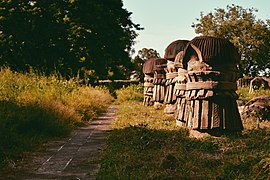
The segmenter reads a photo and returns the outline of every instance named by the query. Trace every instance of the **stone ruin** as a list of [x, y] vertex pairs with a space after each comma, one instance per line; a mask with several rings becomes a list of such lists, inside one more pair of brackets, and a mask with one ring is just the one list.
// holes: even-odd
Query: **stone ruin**
[[266, 89], [270, 89], [270, 78], [258, 76], [258, 77], [253, 78], [250, 82], [250, 84], [249, 93], [255, 92], [253, 91], [261, 88]]
[[152, 105], [154, 101], [154, 106], [157, 110], [164, 104], [166, 104], [164, 112], [168, 114], [174, 114], [177, 125], [202, 133], [206, 133], [214, 135], [237, 133], [244, 129], [236, 101], [239, 97], [236, 93], [237, 87], [238, 74], [237, 65], [240, 61], [240, 57], [234, 45], [228, 41], [220, 38], [205, 36], [198, 36], [190, 41], [182, 40], [178, 40], [173, 42], [166, 48], [164, 58], [157, 58], [149, 59], [145, 64], [143, 69], [145, 76], [144, 93], [145, 97], [144, 101], [144, 105]]
[[186, 81], [185, 95], [177, 98], [178, 105], [176, 120], [177, 120], [177, 124], [188, 128], [192, 130], [196, 130], [200, 132], [206, 132], [210, 134], [217, 135], [225, 133], [234, 133], [242, 131], [243, 127], [236, 100], [239, 96], [235, 92], [237, 88], [236, 82], [237, 80], [237, 69], [236, 65], [240, 62], [240, 57], [235, 47], [229, 41], [222, 39], [213, 37], [199, 36], [191, 40], [185, 48], [182, 62], [184, 68], [180, 77], [184, 88], [184, 82]]
[[155, 58], [151, 58], [146, 61], [143, 66], [143, 72], [145, 77], [144, 78], [144, 98], [143, 105], [146, 106], [152, 106], [154, 102], [153, 99], [153, 93], [154, 83], [153, 85], [154, 79], [154, 64]]
[[187, 40], [176, 40], [169, 44], [165, 50], [164, 58], [167, 60], [167, 68], [165, 68], [166, 74], [166, 89], [165, 94], [164, 103], [166, 106], [164, 110], [164, 113], [167, 114], [174, 114], [176, 109], [176, 99], [175, 88], [176, 78], [178, 75], [178, 68], [179, 68], [175, 63], [177, 62], [175, 62], [178, 57], [179, 60], [179, 53], [183, 51], [186, 45], [189, 41]]
[[246, 77], [239, 78], [237, 81], [237, 86], [240, 87], [249, 87], [250, 83], [253, 78], [254, 77], [250, 77], [244, 76]]
[[165, 69], [167, 66], [167, 60], [163, 58], [155, 58], [154, 63], [154, 77], [153, 82], [154, 86], [153, 90], [153, 94], [154, 108], [159, 109], [162, 107], [164, 101], [165, 95], [165, 88], [166, 78]]
[[241, 114], [243, 117], [247, 117], [252, 116], [258, 118], [259, 118], [260, 121], [265, 120], [270, 120], [270, 96], [266, 96], [266, 95], [264, 96], [259, 96], [252, 99], [247, 102], [244, 106], [243, 111]]

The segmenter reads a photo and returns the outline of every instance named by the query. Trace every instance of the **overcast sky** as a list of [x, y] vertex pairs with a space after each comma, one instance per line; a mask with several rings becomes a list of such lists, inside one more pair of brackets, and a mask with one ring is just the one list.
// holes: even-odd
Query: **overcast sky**
[[124, 6], [128, 11], [133, 13], [131, 18], [134, 23], [139, 24], [145, 29], [141, 31], [138, 31], [139, 35], [134, 46], [135, 50], [137, 51], [145, 47], [154, 49], [158, 51], [163, 58], [165, 49], [172, 41], [180, 39], [186, 40], [190, 40], [196, 36], [194, 30], [191, 26], [193, 22], [197, 24], [196, 18], [200, 18], [200, 13], [208, 14], [210, 12], [214, 12], [214, 8], [221, 8], [226, 9], [226, 6], [233, 4], [241, 6], [244, 8], [255, 8], [259, 11], [255, 13], [256, 17], [263, 20], [270, 19], [270, 0], [218, 0], [220, 1], [212, 0], [123, 0]]

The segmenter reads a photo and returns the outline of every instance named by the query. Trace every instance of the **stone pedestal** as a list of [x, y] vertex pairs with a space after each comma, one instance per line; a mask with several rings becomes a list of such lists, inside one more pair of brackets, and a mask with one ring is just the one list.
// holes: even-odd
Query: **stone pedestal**
[[154, 77], [149, 76], [151, 75], [146, 75], [145, 73], [144, 84], [144, 98], [143, 105], [146, 106], [152, 106], [154, 101], [153, 100], [153, 91], [154, 85], [153, 83]]
[[165, 69], [167, 65], [166, 63], [167, 63], [166, 59], [162, 58], [158, 58], [155, 60], [154, 69], [154, 78], [153, 82], [154, 86], [153, 91], [153, 101], [156, 102], [163, 104], [165, 96], [165, 86], [166, 80]]
[[240, 62], [240, 57], [235, 47], [229, 41], [222, 39], [213, 37], [199, 36], [190, 41], [184, 51], [183, 60], [183, 66], [185, 70], [187, 68], [185, 100], [178, 98], [178, 108], [179, 110], [177, 118], [178, 123], [192, 130], [213, 135], [217, 135], [237, 133], [242, 131], [243, 127], [236, 101], [238, 97], [236, 93], [237, 86], [236, 83], [238, 74], [236, 64]]

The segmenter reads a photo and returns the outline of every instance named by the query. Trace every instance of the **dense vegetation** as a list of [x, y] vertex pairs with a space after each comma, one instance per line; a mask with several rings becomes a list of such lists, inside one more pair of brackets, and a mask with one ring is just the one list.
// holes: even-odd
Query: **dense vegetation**
[[23, 152], [32, 150], [39, 147], [39, 145], [51, 139], [58, 138], [68, 135], [74, 129], [84, 125], [89, 121], [105, 110], [106, 106], [113, 100], [108, 92], [104, 90], [85, 86], [81, 86], [75, 81], [71, 80], [67, 81], [54, 75], [47, 77], [33, 73], [23, 74], [13, 72], [8, 68], [0, 70], [0, 155], [0, 169], [4, 166], [6, 166], [23, 157]]
[[[133, 60], [133, 68], [130, 54], [131, 48], [137, 35], [136, 31], [141, 29], [139, 25], [132, 22], [130, 18], [131, 13], [124, 9], [121, 0], [102, 1], [96, 0], [81, 1], [77, 0], [49, 0], [45, 1], [29, 0], [14, 1], [10, 0], [0, 0], [0, 67], [6, 65], [10, 68], [2, 68], [0, 72], [0, 169], [12, 164], [23, 156], [23, 152], [33, 150], [46, 141], [68, 135], [74, 129], [83, 125], [103, 111], [113, 99], [105, 89], [82, 86], [73, 77], [96, 79], [101, 78], [123, 78], [129, 70], [141, 71], [142, 64], [150, 57], [159, 57], [159, 53], [152, 49], [143, 48]], [[209, 137], [200, 139], [189, 138], [189, 132], [176, 126], [174, 118], [164, 115], [162, 110], [155, 110], [151, 107], [142, 107], [143, 93], [142, 84], [129, 86], [115, 92], [121, 105], [108, 141], [108, 146], [103, 155], [102, 166], [98, 178], [103, 179], [163, 179], [167, 178], [182, 179], [265, 179], [270, 177], [269, 165], [270, 143], [269, 121], [260, 122], [259, 126], [253, 118], [243, 119], [245, 129], [242, 135], [231, 137], [226, 136], [218, 138]], [[228, 13], [223, 9], [216, 9], [216, 13], [203, 14], [194, 27], [197, 34], [221, 37], [231, 40], [237, 47], [242, 56], [242, 60], [239, 66], [241, 74], [250, 74], [255, 67], [255, 75], [269, 67], [270, 38], [269, 21], [265, 22], [256, 19], [253, 13], [255, 9], [244, 9], [238, 6], [233, 5], [227, 7]], [[238, 91], [241, 100], [246, 101], [262, 93], [270, 95], [269, 91], [257, 91], [252, 94], [247, 94], [247, 89], [243, 88]], [[33, 68], [42, 74], [33, 72]]]
[[82, 76], [86, 75], [92, 78], [108, 78], [106, 77], [114, 78], [121, 77], [131, 67], [131, 63], [129, 53], [137, 35], [136, 30], [141, 29], [139, 25], [132, 22], [130, 18], [131, 13], [123, 8], [123, 4], [121, 0], [100, 1], [101, 0], [45, 0], [41, 1], [33, 0], [22, 0], [18, 1], [0, 0], [0, 65], [6, 64], [16, 71], [28, 71], [30, 67], [41, 70], [49, 74], [55, 71], [60, 72], [63, 76], [72, 77], [78, 74]]
[[[214, 12], [206, 13], [208, 14], [201, 13], [200, 18], [197, 19], [197, 23], [193, 23], [193, 27], [196, 33], [201, 35], [208, 36], [213, 36], [217, 37], [224, 38], [232, 42], [237, 48], [241, 56], [241, 61], [239, 66], [240, 74], [250, 75], [251, 74], [254, 76], [259, 75], [261, 72], [269, 74], [270, 64], [270, 25], [270, 21], [269, 19], [264, 22], [263, 20], [257, 19], [255, 13], [259, 10], [252, 8], [245, 8], [233, 4], [230, 6], [228, 5], [226, 9], [219, 8], [215, 8]], [[268, 68], [267, 72], [265, 70]]]
[[[142, 106], [142, 101], [138, 101], [142, 96], [141, 86], [125, 88], [116, 92], [122, 96], [120, 108], [117, 113], [116, 120], [112, 127], [106, 151], [104, 151], [101, 169], [98, 175], [98, 179], [266, 179], [270, 177], [270, 173], [269, 169], [270, 161], [269, 157], [270, 151], [270, 125], [269, 121], [260, 122], [258, 129], [256, 122], [253, 118], [243, 119], [245, 129], [241, 135], [235, 136], [223, 136], [218, 138], [208, 137], [198, 139], [190, 137], [188, 131], [176, 126], [174, 118], [164, 115], [163, 110], [156, 110], [152, 107], [146, 107]], [[239, 90], [240, 99], [246, 101], [258, 94], [248, 95], [244, 88]], [[136, 89], [137, 97], [129, 98]], [[270, 94], [270, 90], [262, 92]]]

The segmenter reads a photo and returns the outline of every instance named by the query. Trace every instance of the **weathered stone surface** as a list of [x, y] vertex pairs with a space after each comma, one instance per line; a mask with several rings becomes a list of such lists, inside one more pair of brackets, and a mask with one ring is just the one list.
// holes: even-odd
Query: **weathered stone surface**
[[177, 98], [177, 96], [175, 92], [176, 91], [175, 87], [176, 79], [178, 75], [178, 68], [182, 68], [182, 65], [183, 51], [189, 41], [187, 40], [176, 40], [169, 44], [165, 50], [165, 53], [164, 58], [167, 59], [167, 67], [165, 68], [166, 74], [166, 89], [165, 93], [164, 104], [166, 104], [164, 111], [165, 114], [172, 115], [176, 113], [177, 105], [175, 105]]
[[253, 78], [254, 77], [242, 77], [244, 78], [239, 78], [237, 81], [237, 86], [240, 87], [249, 87], [250, 85], [250, 83]]
[[154, 80], [153, 85], [154, 83], [153, 94], [153, 101], [156, 102], [162, 103], [164, 102], [165, 94], [165, 90], [166, 76], [165, 69], [167, 65], [167, 60], [163, 58], [157, 58], [155, 59], [154, 74]]
[[256, 90], [262, 87], [264, 89], [270, 89], [270, 78], [264, 77], [257, 77], [253, 78], [250, 82], [250, 86], [249, 93], [255, 92], [253, 91]]
[[244, 106], [242, 113], [241, 113], [243, 117], [254, 116], [259, 118], [262, 120], [269, 120], [270, 118], [270, 96], [259, 96], [257, 97], [256, 97], [247, 102]]
[[229, 41], [222, 39], [213, 37], [199, 36], [190, 41], [184, 50], [183, 61], [183, 67], [187, 69], [187, 79], [185, 97], [186, 101], [183, 108], [185, 112], [181, 114], [184, 119], [179, 119], [185, 126], [191, 129], [212, 134], [229, 133], [242, 131], [243, 127], [236, 101], [238, 97], [235, 91], [237, 88], [236, 82], [238, 77], [236, 64], [240, 61], [240, 57], [235, 47]]

